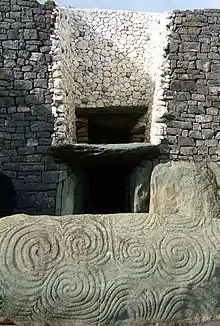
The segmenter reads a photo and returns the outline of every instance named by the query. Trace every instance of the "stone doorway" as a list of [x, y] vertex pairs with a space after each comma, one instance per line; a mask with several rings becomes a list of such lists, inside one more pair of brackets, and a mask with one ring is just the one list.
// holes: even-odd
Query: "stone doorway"
[[54, 153], [60, 162], [68, 162], [71, 169], [68, 178], [60, 182], [57, 189], [56, 206], [56, 215], [77, 214], [84, 214], [86, 213], [99, 214], [137, 212], [148, 212], [150, 174], [153, 166], [152, 161], [158, 157], [159, 151], [159, 147], [148, 143], [129, 143], [127, 144], [75, 144], [65, 145], [55, 149]]
[[17, 202], [17, 198], [16, 191], [15, 191], [13, 183], [9, 177], [4, 174], [0, 172], [0, 218], [11, 215], [14, 213], [16, 206]]
[[105, 165], [103, 166], [95, 167], [91, 169], [86, 172], [87, 188], [86, 187], [87, 194], [86, 192], [85, 213], [100, 214], [121, 213], [130, 212], [129, 197], [129, 181], [130, 171], [123, 166], [117, 166]]

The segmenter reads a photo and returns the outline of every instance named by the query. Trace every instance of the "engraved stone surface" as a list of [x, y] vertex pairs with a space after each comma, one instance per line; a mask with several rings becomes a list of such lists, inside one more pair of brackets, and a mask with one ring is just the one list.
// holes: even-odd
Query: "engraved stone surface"
[[0, 315], [8, 317], [21, 325], [43, 325], [44, 320], [50, 325], [152, 325], [156, 322], [164, 322], [170, 325], [176, 321], [182, 321], [184, 326], [187, 319], [196, 322], [220, 313], [219, 290], [220, 292], [219, 273], [220, 221], [215, 218], [200, 216], [188, 223], [187, 216], [172, 215], [166, 216], [154, 214], [119, 214], [117, 215], [85, 215], [58, 217], [41, 216], [33, 217], [22, 215], [3, 218], [0, 222], [0, 292], [1, 298]]
[[167, 218], [154, 214], [119, 214], [121, 215], [98, 216], [80, 215], [82, 216], [50, 217], [44, 216], [40, 217], [16, 216], [1, 219], [0, 230], [1, 314], [21, 323], [25, 321], [30, 325], [32, 320], [40, 324], [45, 320], [52, 325], [60, 325], [61, 319], [68, 320], [68, 325], [106, 325], [111, 324], [120, 325], [124, 321], [129, 325], [140, 325], [144, 322], [170, 321], [199, 318], [220, 312], [219, 291], [219, 247], [220, 221], [202, 216], [190, 224], [184, 217], [176, 215]]
[[[165, 206], [163, 196], [158, 212], [131, 214], [127, 213], [112, 215], [72, 215], [60, 217], [16, 215], [0, 219], [0, 316], [9, 318], [19, 325], [37, 326], [120, 325], [136, 326], [145, 325], [219, 325], [220, 307], [219, 295], [220, 291], [219, 259], [220, 237], [219, 202], [216, 196], [216, 177], [208, 165], [181, 162], [157, 165], [152, 174], [151, 187], [157, 191], [152, 195], [152, 201], [159, 204], [160, 189], [165, 191], [168, 205]], [[175, 198], [178, 211], [174, 214], [169, 210], [171, 197]], [[182, 176], [182, 184], [177, 176]], [[180, 206], [180, 196], [184, 200]], [[200, 193], [202, 188], [206, 196]], [[181, 187], [185, 190], [181, 192]]]

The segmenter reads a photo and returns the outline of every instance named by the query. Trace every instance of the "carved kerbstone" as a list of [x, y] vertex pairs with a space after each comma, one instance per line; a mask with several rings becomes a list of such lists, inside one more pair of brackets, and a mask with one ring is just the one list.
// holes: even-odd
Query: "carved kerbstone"
[[13, 216], [0, 220], [0, 280], [1, 306], [0, 315], [8, 317], [21, 325], [44, 325], [44, 321], [51, 325], [143, 325], [166, 321], [172, 326], [172, 322], [188, 319], [197, 321], [220, 313], [220, 278], [219, 274], [220, 262], [220, 220], [202, 217], [190, 221], [182, 216], [161, 216], [154, 214], [122, 214], [118, 215], [98, 216], [84, 215], [80, 216], [52, 217], [43, 216], [39, 217]]
[[[7, 317], [15, 321], [18, 325], [39, 326], [119, 325], [134, 326], [162, 324], [167, 326], [176, 325], [219, 325], [220, 307], [220, 231], [218, 186], [218, 166], [213, 167], [186, 163], [158, 165], [153, 172], [151, 182], [151, 191], [150, 214], [84, 215], [58, 217], [17, 215], [0, 219], [0, 316]], [[177, 214], [171, 214], [172, 203], [174, 204], [173, 209]], [[215, 322], [210, 322], [214, 318]]]

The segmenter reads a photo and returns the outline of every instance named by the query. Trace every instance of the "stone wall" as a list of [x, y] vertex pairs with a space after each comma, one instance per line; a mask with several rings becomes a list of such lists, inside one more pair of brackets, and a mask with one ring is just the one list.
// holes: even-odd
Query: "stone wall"
[[49, 68], [51, 58], [49, 54], [51, 45], [50, 38], [52, 25], [51, 16], [52, 9], [41, 5], [33, 0], [1, 0], [0, 7], [0, 159], [2, 172], [12, 179], [18, 196], [18, 211], [36, 214], [41, 213], [54, 214], [56, 191], [60, 178], [65, 178], [65, 173], [62, 167], [55, 164], [52, 158], [46, 154], [51, 143], [51, 135], [54, 129], [51, 108], [51, 95], [48, 90]]
[[[68, 179], [66, 167], [55, 164], [53, 158], [47, 155], [52, 140], [53, 145], [78, 142], [88, 142], [88, 122], [86, 117], [78, 119], [78, 112], [115, 109], [134, 110], [144, 108], [142, 116], [133, 129], [145, 129], [145, 140], [157, 145], [163, 140], [169, 144], [169, 159], [199, 161], [206, 160], [219, 161], [220, 121], [219, 109], [220, 105], [220, 46], [220, 10], [177, 11], [172, 14], [156, 14], [129, 12], [94, 10], [66, 9], [61, 8], [54, 10], [35, 1], [11, 0], [2, 0], [0, 4], [0, 158], [2, 172], [12, 179], [18, 194], [18, 212], [58, 214], [70, 206], [65, 206], [65, 194], [74, 177]], [[130, 141], [139, 141], [136, 134]]]
[[[54, 63], [53, 68], [52, 82], [56, 91], [54, 105], [54, 111], [59, 123], [57, 139], [62, 138], [77, 139], [67, 130], [73, 130], [72, 123], [75, 119], [75, 109], [81, 109], [121, 107], [144, 107], [144, 112], [148, 112], [143, 120], [144, 125], [151, 114], [152, 105], [158, 105], [154, 98], [155, 86], [158, 82], [160, 68], [162, 64], [163, 54], [163, 48], [167, 42], [167, 32], [166, 25], [168, 21], [166, 14], [159, 14], [123, 11], [64, 9], [60, 8], [57, 12], [56, 28], [54, 33], [53, 44]], [[77, 121], [82, 133], [79, 136], [86, 140], [87, 132], [86, 120]], [[68, 122], [65, 116], [69, 116]]]
[[[67, 10], [61, 9], [58, 13], [59, 18], [56, 30], [58, 37], [61, 41], [64, 62], [69, 60], [69, 72], [64, 72], [59, 76], [64, 80], [70, 80], [65, 76], [71, 76], [72, 86], [63, 86], [74, 91], [61, 92], [64, 96], [71, 98], [58, 123], [60, 129], [69, 130], [77, 129], [78, 141], [88, 142], [88, 122], [86, 118], [78, 120], [75, 115], [75, 110], [108, 107], [146, 107], [145, 113], [137, 124], [137, 128], [144, 125], [145, 131], [145, 141], [150, 141], [154, 144], [159, 144], [163, 138], [170, 146], [170, 153], [169, 158], [173, 160], [179, 159], [200, 161], [206, 159], [218, 161], [218, 148], [220, 135], [219, 98], [219, 83], [218, 78], [220, 69], [219, 36], [220, 10], [176, 11], [169, 15], [129, 12], [94, 10]], [[76, 120], [76, 127], [64, 125]], [[71, 138], [66, 130], [62, 138]], [[65, 116], [71, 117], [68, 121]], [[135, 135], [134, 140], [139, 140]], [[55, 75], [57, 68], [55, 64]], [[59, 112], [55, 110], [58, 117]], [[76, 131], [74, 137], [76, 142]]]
[[164, 97], [168, 108], [169, 120], [166, 121], [167, 129], [167, 138], [170, 145], [170, 159], [175, 160], [182, 160], [201, 161], [205, 159], [215, 161], [219, 161], [220, 124], [220, 30], [220, 9], [213, 10], [180, 11], [174, 12], [171, 26], [172, 30], [168, 59], [170, 82], [169, 89], [165, 92]]
[[64, 141], [72, 142], [76, 142], [76, 126], [75, 105], [75, 101], [77, 90], [75, 83], [75, 73], [76, 73], [74, 57], [75, 52], [74, 39], [74, 30], [70, 30], [71, 23], [69, 16], [69, 9], [63, 9], [53, 11], [53, 17], [55, 21], [54, 29], [51, 38], [51, 52], [52, 62], [50, 78], [50, 90], [53, 95], [52, 100], [52, 110], [54, 118], [54, 132], [52, 136], [52, 143], [57, 144]]

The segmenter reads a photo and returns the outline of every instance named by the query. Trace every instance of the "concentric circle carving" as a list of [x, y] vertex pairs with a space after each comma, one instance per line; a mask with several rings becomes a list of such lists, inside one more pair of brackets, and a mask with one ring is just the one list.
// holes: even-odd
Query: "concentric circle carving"
[[53, 311], [52, 318], [78, 318], [86, 321], [97, 323], [99, 316], [100, 298], [103, 290], [105, 287], [105, 279], [102, 271], [94, 269], [86, 269], [82, 270], [78, 269], [76, 265], [68, 263], [58, 267], [60, 269], [54, 269], [49, 276], [45, 285], [45, 290], [42, 297], [43, 299], [43, 304], [45, 311]]
[[210, 253], [208, 248], [204, 249], [199, 241], [194, 237], [190, 235], [183, 233], [169, 233], [163, 237], [160, 243], [159, 249], [159, 253], [160, 257], [158, 266], [160, 275], [166, 280], [172, 280], [178, 283], [182, 282], [186, 282], [192, 284], [197, 284], [205, 279], [209, 277], [211, 271], [210, 267]]
[[48, 271], [59, 264], [63, 257], [62, 242], [62, 234], [59, 232], [57, 227], [48, 227], [44, 224], [39, 223], [36, 228], [34, 224], [26, 222], [20, 223], [7, 232], [3, 239], [1, 244], [2, 252], [2, 256], [4, 260], [4, 266], [9, 274], [19, 279], [25, 277], [25, 281], [33, 281], [42, 280], [42, 276]]
[[157, 253], [152, 243], [141, 242], [140, 239], [132, 238], [124, 239], [119, 242], [119, 261], [121, 268], [128, 272], [133, 276], [137, 275], [147, 277], [154, 272], [156, 267], [157, 261]]
[[74, 261], [85, 261], [92, 264], [97, 263], [105, 263], [109, 258], [109, 238], [108, 233], [105, 227], [102, 223], [95, 220], [96, 219], [91, 219], [88, 224], [84, 221], [79, 220], [67, 223], [64, 230], [64, 244]]

